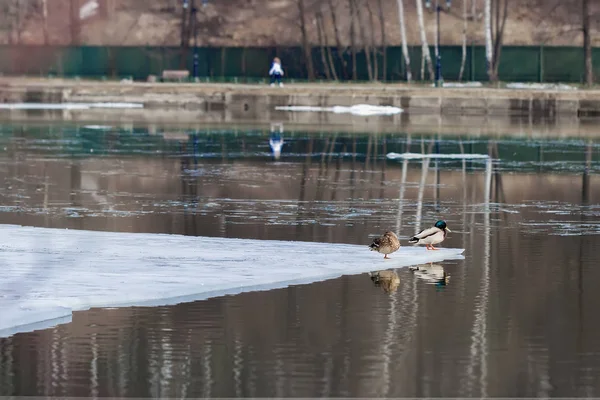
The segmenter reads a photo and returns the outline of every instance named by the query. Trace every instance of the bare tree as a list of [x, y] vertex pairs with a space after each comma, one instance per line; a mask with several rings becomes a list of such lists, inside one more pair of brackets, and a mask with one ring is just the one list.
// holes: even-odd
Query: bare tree
[[475, 21], [480, 19], [480, 15], [477, 15], [477, 3], [481, 0], [471, 0], [471, 19]]
[[[427, 66], [430, 77], [430, 79], [434, 79], [434, 73], [430, 54], [429, 47], [427, 41], [425, 28], [423, 16], [423, 7], [422, 0], [416, 0], [417, 12], [420, 34], [422, 46], [422, 58]], [[423, 72], [422, 73], [421, 79], [425, 80], [424, 79]], [[491, 1], [487, 0], [485, 1]]]
[[304, 0], [297, 0], [298, 7], [300, 19], [300, 27], [302, 38], [302, 45], [306, 66], [308, 79], [312, 81], [315, 79], [313, 63], [312, 54], [310, 43], [308, 38], [307, 25], [306, 13], [305, 4]]
[[367, 67], [368, 77], [369, 80], [373, 80], [373, 73], [371, 63], [371, 58], [369, 42], [366, 35], [366, 27], [365, 29], [366, 24], [363, 20], [363, 16], [364, 14], [360, 11], [363, 9], [362, 4], [355, 3], [355, 9], [357, 13], [358, 27], [359, 25], [361, 38], [365, 55]]
[[329, 63], [327, 59], [326, 52], [326, 48], [324, 48], [328, 45], [324, 42], [324, 34], [322, 13], [319, 10], [316, 14], [317, 34], [320, 50], [321, 60], [326, 77], [329, 81], [331, 79], [330, 68]]
[[496, 82], [498, 79], [498, 70], [500, 62], [504, 32], [508, 13], [508, 4], [510, 0], [493, 0], [495, 7], [495, 17], [492, 24], [492, 38], [494, 47], [492, 61], [492, 68], [490, 78], [491, 82]]
[[367, 2], [367, 9], [369, 13], [370, 31], [371, 49], [372, 53], [373, 73], [373, 80], [378, 81], [378, 51], [376, 42], [375, 37], [375, 26], [374, 15], [371, 7], [369, 2]]
[[17, 44], [21, 44], [21, 4], [20, 0], [15, 0], [16, 18], [16, 28], [17, 40]]
[[342, 74], [344, 78], [348, 78], [347, 65], [346, 60], [343, 55], [342, 46], [339, 29], [337, 22], [337, 17], [336, 10], [333, 3], [333, 0], [328, 0], [328, 4], [331, 16], [335, 39], [336, 45], [336, 49], [337, 55], [340, 60], [342, 67]]
[[79, 0], [70, 0], [70, 20], [71, 42], [72, 45], [80, 45], [80, 39], [81, 25], [79, 15], [80, 4]]
[[408, 50], [406, 31], [405, 25], [404, 10], [404, 3], [403, 5], [404, 0], [397, 0], [397, 4], [399, 13], [399, 20], [401, 36], [403, 57], [405, 61], [406, 67], [406, 78], [408, 82], [412, 82], [412, 75], [411, 71], [410, 58]]
[[383, 60], [382, 77], [384, 81], [387, 80], [387, 40], [385, 32], [385, 19], [383, 9], [383, 0], [378, 0], [379, 21], [381, 32], [381, 43], [383, 55]]
[[43, 26], [44, 44], [47, 45], [49, 44], [48, 23], [48, 15], [47, 0], [42, 0], [42, 10]]
[[352, 79], [357, 81], [357, 76], [356, 53], [356, 37], [355, 14], [355, 0], [348, 0], [349, 4], [351, 21], [350, 28], [350, 37], [352, 57]]
[[592, 48], [590, 30], [590, 13], [589, 0], [582, 0], [582, 20], [583, 42], [584, 51], [585, 67], [585, 82], [587, 86], [592, 86], [594, 82], [592, 59]]
[[465, 67], [467, 51], [467, 36], [468, 22], [467, 8], [468, 10], [467, 4], [468, 0], [463, 0], [463, 23], [462, 46], [462, 52], [461, 65], [458, 80], [462, 81], [463, 76]]
[[324, 40], [327, 53], [327, 57], [331, 71], [333, 79], [337, 81], [338, 80], [338, 76], [331, 49], [328, 39], [327, 32], [325, 29], [322, 14], [321, 15], [321, 21]]
[[491, 80], [493, 73], [493, 47], [492, 42], [491, 9], [491, 0], [485, 0], [484, 15], [485, 15], [484, 30], [485, 36], [486, 58], [488, 76]]

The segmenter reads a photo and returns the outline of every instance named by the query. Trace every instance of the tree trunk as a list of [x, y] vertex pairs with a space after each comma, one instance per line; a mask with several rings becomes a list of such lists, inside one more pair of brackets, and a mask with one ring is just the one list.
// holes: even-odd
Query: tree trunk
[[373, 74], [371, 62], [371, 58], [369, 42], [367, 38], [366, 30], [363, 15], [361, 11], [362, 7], [361, 4], [355, 4], [355, 9], [357, 13], [357, 19], [360, 30], [361, 38], [363, 46], [367, 67], [368, 77], [369, 81], [373, 81]]
[[356, 36], [355, 17], [355, 13], [354, 0], [349, 0], [350, 14], [351, 21], [350, 30], [351, 49], [352, 55], [352, 79], [357, 80], [356, 52]]
[[[498, 81], [498, 70], [500, 62], [500, 58], [501, 54], [503, 37], [508, 13], [508, 4], [509, 0], [495, 0], [496, 2], [496, 24], [495, 33], [493, 39], [494, 46], [493, 57], [493, 75], [494, 81]], [[500, 2], [503, 1], [504, 6], [501, 11]]]
[[594, 82], [592, 59], [592, 49], [590, 29], [590, 15], [589, 0], [582, 0], [583, 24], [582, 22], [583, 38], [584, 55], [585, 63], [585, 84], [588, 86], [592, 86]]
[[314, 81], [315, 77], [312, 56], [311, 47], [308, 38], [308, 34], [307, 30], [306, 23], [305, 7], [304, 0], [298, 0], [298, 5], [300, 17], [300, 26], [302, 38], [302, 44], [304, 55], [307, 71], [307, 76], [309, 81]]
[[467, 32], [468, 28], [467, 9], [468, 9], [467, 4], [468, 0], [463, 0], [463, 24], [462, 47], [462, 54], [461, 65], [458, 80], [462, 81], [463, 76], [466, 62], [467, 48]]
[[80, 28], [79, 11], [80, 7], [79, 0], [70, 0], [70, 19], [71, 41], [71, 45], [80, 45]]
[[322, 16], [320, 11], [316, 12], [317, 33], [320, 50], [321, 60], [323, 67], [325, 73], [326, 79], [330, 80], [331, 78], [328, 61], [327, 62], [325, 46], [323, 42], [323, 33]]
[[324, 19], [323, 14], [319, 12], [321, 27], [321, 31], [323, 35], [324, 43], [326, 51], [327, 58], [327, 62], [333, 78], [336, 82], [338, 79], [338, 77], [335, 64], [333, 58], [332, 53], [327, 34], [325, 27]]
[[373, 13], [368, 1], [367, 4], [367, 9], [369, 13], [370, 31], [371, 46], [372, 54], [373, 76], [373, 80], [376, 81], [378, 80], [378, 52], [377, 45], [375, 39], [375, 25]]
[[416, 0], [417, 14], [420, 34], [422, 46], [422, 51], [423, 57], [428, 68], [430, 80], [434, 80], [434, 72], [426, 36], [425, 26], [424, 25], [422, 0]]
[[49, 44], [48, 23], [48, 15], [47, 0], [42, 0], [42, 10], [43, 22], [43, 26], [44, 44], [47, 45]]
[[383, 81], [387, 81], [387, 40], [385, 32], [385, 19], [383, 9], [383, 5], [382, 0], [378, 0], [379, 16], [379, 21], [381, 32], [381, 43], [383, 54], [383, 58], [382, 77]]
[[495, 77], [493, 75], [493, 52], [492, 35], [492, 31], [491, 4], [491, 0], [485, 0], [485, 4], [484, 13], [485, 16], [484, 21], [484, 28], [486, 52], [486, 58], [488, 77], [490, 81], [495, 81]]
[[333, 0], [328, 0], [328, 3], [331, 15], [333, 28], [334, 28], [334, 33], [336, 45], [336, 49], [337, 55], [340, 60], [342, 67], [342, 75], [346, 80], [348, 77], [347, 64], [346, 60], [343, 55], [342, 48], [341, 40], [339, 30], [337, 23], [337, 19], [334, 5], [333, 4]]
[[188, 7], [182, 7], [181, 21], [180, 42], [180, 47], [182, 47], [183, 48], [186, 44], [187, 21], [187, 15], [189, 6], [188, 4]]
[[[504, 28], [506, 25], [506, 20], [508, 17], [508, 0], [495, 0], [498, 2], [497, 10], [498, 14], [497, 20], [499, 25], [496, 26], [496, 36], [494, 39], [494, 75], [498, 80], [498, 68], [500, 65], [500, 55], [502, 52], [502, 41], [504, 38]], [[504, 1], [504, 8], [502, 11], [502, 16], [500, 17], [500, 1]]]
[[190, 0], [189, 5], [189, 11], [185, 10], [183, 11], [188, 13], [183, 15], [188, 17], [187, 18], [186, 28], [184, 34], [184, 42], [181, 63], [181, 68], [186, 70], [190, 44], [190, 40], [193, 34], [195, 40], [196, 38], [195, 34], [197, 33], [195, 28], [196, 20], [196, 13], [193, 11], [196, 7], [196, 0]]
[[397, 0], [397, 4], [399, 13], [399, 20], [401, 36], [402, 46], [402, 50], [406, 66], [406, 76], [407, 82], [412, 82], [412, 75], [410, 62], [410, 58], [408, 50], [406, 33], [404, 13], [404, 7], [403, 0]]
[[[117, 0], [105, 0], [104, 3], [104, 7], [105, 17], [108, 19], [112, 19], [114, 15], [116, 6], [115, 1]], [[43, 0], [46, 1], [48, 0]]]
[[21, 44], [21, 7], [20, 0], [15, 0], [16, 16], [16, 28], [17, 44]]

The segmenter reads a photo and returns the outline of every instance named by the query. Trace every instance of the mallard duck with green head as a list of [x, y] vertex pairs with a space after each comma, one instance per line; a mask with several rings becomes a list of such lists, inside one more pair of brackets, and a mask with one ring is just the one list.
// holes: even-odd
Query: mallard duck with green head
[[384, 254], [384, 259], [389, 259], [388, 254], [394, 253], [396, 251], [400, 248], [400, 242], [398, 238], [395, 233], [391, 231], [388, 231], [379, 237], [375, 238], [369, 247], [371, 251], [376, 251], [380, 253]]
[[445, 221], [439, 219], [433, 227], [425, 229], [409, 239], [409, 243], [414, 244], [425, 244], [428, 251], [429, 250], [440, 250], [433, 246], [444, 241], [448, 232], [452, 232], [447, 226]]

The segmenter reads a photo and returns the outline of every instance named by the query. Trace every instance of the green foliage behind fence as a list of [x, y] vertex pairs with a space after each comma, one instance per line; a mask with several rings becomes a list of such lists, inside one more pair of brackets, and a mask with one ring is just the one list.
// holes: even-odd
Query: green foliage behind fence
[[[80, 47], [10, 46], [0, 46], [0, 73], [5, 75], [54, 76], [110, 79], [128, 77], [138, 80], [146, 80], [149, 74], [159, 76], [164, 69], [187, 69], [193, 71], [193, 47], [185, 51], [177, 47], [132, 47], [84, 46]], [[300, 47], [277, 47], [267, 48], [253, 47], [249, 48], [198, 48], [198, 76], [204, 79], [232, 81], [253, 81], [266, 78], [272, 57], [279, 56], [282, 60], [287, 79], [305, 80], [307, 75]], [[582, 82], [584, 74], [583, 52], [580, 47], [505, 46], [502, 50], [499, 76], [501, 81], [544, 82]], [[401, 81], [406, 79], [406, 65], [400, 47], [388, 47], [385, 51], [378, 49], [375, 55], [377, 59], [377, 79], [383, 80], [384, 69], [387, 81]], [[485, 51], [484, 46], [468, 46], [463, 80], [487, 81]], [[441, 48], [443, 78], [447, 81], [454, 81], [458, 79], [462, 57], [461, 46], [445, 46]], [[330, 52], [339, 80], [352, 80], [352, 58], [349, 51], [338, 53], [337, 48], [331, 48]], [[413, 80], [421, 80], [421, 46], [411, 46], [409, 50]], [[326, 79], [326, 70], [320, 48], [314, 48], [312, 53], [317, 79]], [[369, 79], [365, 53], [360, 51], [357, 55], [357, 80], [364, 81]], [[596, 76], [600, 76], [600, 48], [596, 48], [593, 55]], [[427, 71], [424, 78], [429, 79]], [[371, 53], [372, 66], [374, 57]]]

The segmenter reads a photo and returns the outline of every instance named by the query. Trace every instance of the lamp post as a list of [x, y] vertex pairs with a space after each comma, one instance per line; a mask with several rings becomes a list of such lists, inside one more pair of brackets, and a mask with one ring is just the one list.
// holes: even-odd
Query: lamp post
[[195, 80], [198, 78], [199, 57], [198, 53], [197, 42], [197, 8], [195, 5], [195, 0], [192, 0], [192, 6], [191, 10], [192, 14], [193, 28], [194, 41], [193, 44], [194, 48], [193, 59], [193, 76]]
[[[436, 22], [436, 44], [435, 48], [436, 52], [435, 78], [435, 83], [436, 87], [442, 87], [442, 72], [441, 55], [439, 47], [440, 45], [440, 15], [442, 8], [440, 4], [440, 0], [436, 0], [436, 11], [437, 15]], [[431, 9], [431, 0], [425, 0], [425, 5], [427, 9]], [[451, 0], [446, 0], [446, 8], [450, 9], [451, 4]]]

